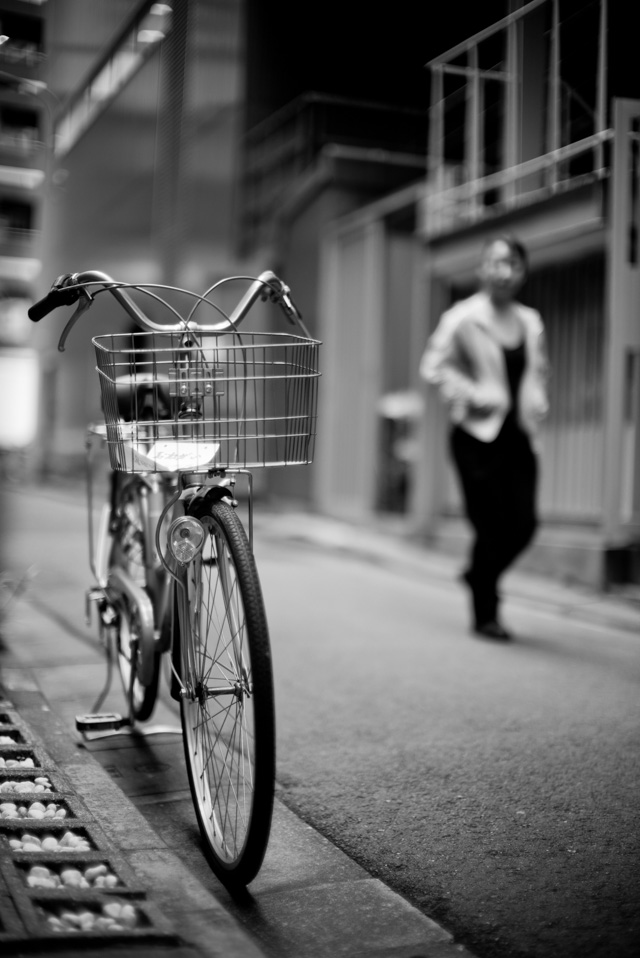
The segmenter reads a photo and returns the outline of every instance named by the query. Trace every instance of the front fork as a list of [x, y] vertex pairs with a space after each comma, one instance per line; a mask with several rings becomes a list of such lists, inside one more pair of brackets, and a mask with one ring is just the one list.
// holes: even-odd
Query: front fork
[[[233, 688], [229, 687], [210, 688], [204, 689], [195, 687], [197, 663], [191, 659], [196, 643], [201, 637], [192, 634], [195, 624], [194, 610], [190, 607], [188, 585], [189, 565], [180, 565], [176, 571], [174, 613], [179, 624], [179, 631], [172, 646], [172, 671], [171, 696], [179, 702], [185, 696], [192, 699], [202, 696], [235, 695], [240, 698], [250, 691], [241, 649], [235, 641], [227, 652], [234, 655], [236, 682]], [[235, 637], [241, 633], [231, 601], [232, 589], [229, 580], [229, 571], [225, 564], [218, 561], [222, 551], [217, 545], [215, 560], [218, 565], [221, 593], [224, 597], [225, 607], [225, 616], [230, 634]], [[192, 601], [199, 607], [201, 596], [197, 593], [192, 596]], [[200, 588], [199, 582], [195, 587]]]
[[[192, 634], [194, 623], [193, 611], [190, 607], [188, 588], [188, 580], [190, 565], [174, 561], [170, 565], [160, 549], [158, 534], [156, 540], [159, 553], [172, 584], [171, 627], [172, 642], [171, 646], [172, 666], [171, 697], [178, 701], [186, 695], [195, 696], [196, 690], [191, 686], [190, 679], [194, 672], [195, 663], [188, 660], [194, 645]], [[177, 518], [181, 514], [185, 514], [194, 501], [198, 499], [226, 499], [236, 508], [237, 502], [232, 495], [235, 482], [235, 474], [221, 476], [215, 485], [205, 486], [196, 486], [188, 484], [178, 495], [178, 499], [174, 508], [173, 517]], [[223, 567], [218, 569], [224, 596], [229, 595], [228, 570]], [[249, 483], [249, 506], [250, 526], [252, 530], [252, 475], [245, 470], [233, 470], [247, 475]], [[201, 598], [196, 595], [191, 598], [197, 605]], [[233, 610], [228, 609], [229, 616]]]

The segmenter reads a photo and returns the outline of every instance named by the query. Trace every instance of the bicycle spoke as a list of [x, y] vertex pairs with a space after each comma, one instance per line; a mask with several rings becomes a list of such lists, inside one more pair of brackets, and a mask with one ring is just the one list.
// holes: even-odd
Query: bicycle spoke
[[[203, 611], [200, 623], [199, 641], [195, 649], [200, 652], [202, 662], [207, 659], [210, 664], [207, 670], [201, 665], [200, 673], [203, 684], [207, 683], [215, 666], [237, 678], [240, 671], [237, 660], [237, 650], [242, 651], [244, 623], [240, 614], [236, 611], [235, 619], [239, 621], [238, 625], [230, 626], [231, 619], [230, 610], [232, 600], [238, 603], [237, 594], [237, 581], [233, 582], [231, 596], [224, 601], [225, 610], [223, 620], [213, 628], [213, 605], [219, 585], [217, 580], [212, 600]], [[213, 652], [209, 651], [207, 644], [203, 644], [202, 635], [208, 637], [213, 633], [216, 638], [216, 644]], [[226, 667], [222, 660], [225, 654], [230, 664]], [[206, 621], [203, 629], [202, 617]], [[229, 635], [225, 640], [225, 634]]]

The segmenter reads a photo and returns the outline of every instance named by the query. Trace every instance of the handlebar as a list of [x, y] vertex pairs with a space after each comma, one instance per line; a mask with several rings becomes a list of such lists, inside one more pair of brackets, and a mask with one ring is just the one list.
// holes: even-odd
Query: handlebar
[[[138, 326], [145, 331], [166, 333], [192, 330], [205, 333], [236, 329], [258, 298], [267, 299], [279, 304], [290, 322], [298, 324], [307, 338], [311, 337], [302, 322], [302, 318], [291, 297], [289, 288], [270, 270], [265, 271], [258, 277], [232, 277], [228, 279], [251, 279], [251, 284], [228, 317], [220, 310], [224, 318], [218, 323], [209, 325], [199, 324], [191, 319], [172, 324], [156, 323], [149, 318], [126, 291], [126, 287], [136, 288], [135, 284], [124, 284], [116, 281], [102, 271], [91, 270], [73, 274], [65, 274], [57, 279], [48, 293], [28, 309], [29, 318], [35, 323], [59, 306], [79, 304], [63, 331], [58, 347], [60, 351], [64, 351], [66, 339], [81, 314], [91, 306], [95, 293], [90, 293], [90, 288], [96, 286], [109, 291]], [[211, 287], [203, 297], [196, 296], [198, 303], [205, 302], [215, 306], [206, 296], [215, 288]], [[141, 284], [140, 288], [152, 288], [154, 284]]]

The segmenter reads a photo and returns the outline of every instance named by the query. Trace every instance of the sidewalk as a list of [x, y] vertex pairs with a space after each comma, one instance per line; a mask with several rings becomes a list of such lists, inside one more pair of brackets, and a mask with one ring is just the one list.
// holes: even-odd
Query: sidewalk
[[[255, 522], [256, 537], [268, 540], [298, 541], [322, 548], [351, 554], [383, 566], [401, 575], [436, 578], [452, 582], [458, 578], [462, 565], [460, 558], [424, 547], [380, 526], [374, 527], [348, 523], [309, 513], [308, 512], [258, 512]], [[517, 566], [504, 577], [504, 597], [544, 609], [555, 614], [633, 632], [640, 638], [640, 590], [623, 593], [602, 593], [519, 570]]]

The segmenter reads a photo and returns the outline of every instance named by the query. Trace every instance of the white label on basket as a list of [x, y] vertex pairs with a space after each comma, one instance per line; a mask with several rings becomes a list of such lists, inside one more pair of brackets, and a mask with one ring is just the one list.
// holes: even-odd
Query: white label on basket
[[158, 466], [168, 471], [172, 471], [203, 467], [212, 463], [217, 454], [220, 447], [220, 443], [215, 443], [165, 440], [156, 442], [147, 454]]

